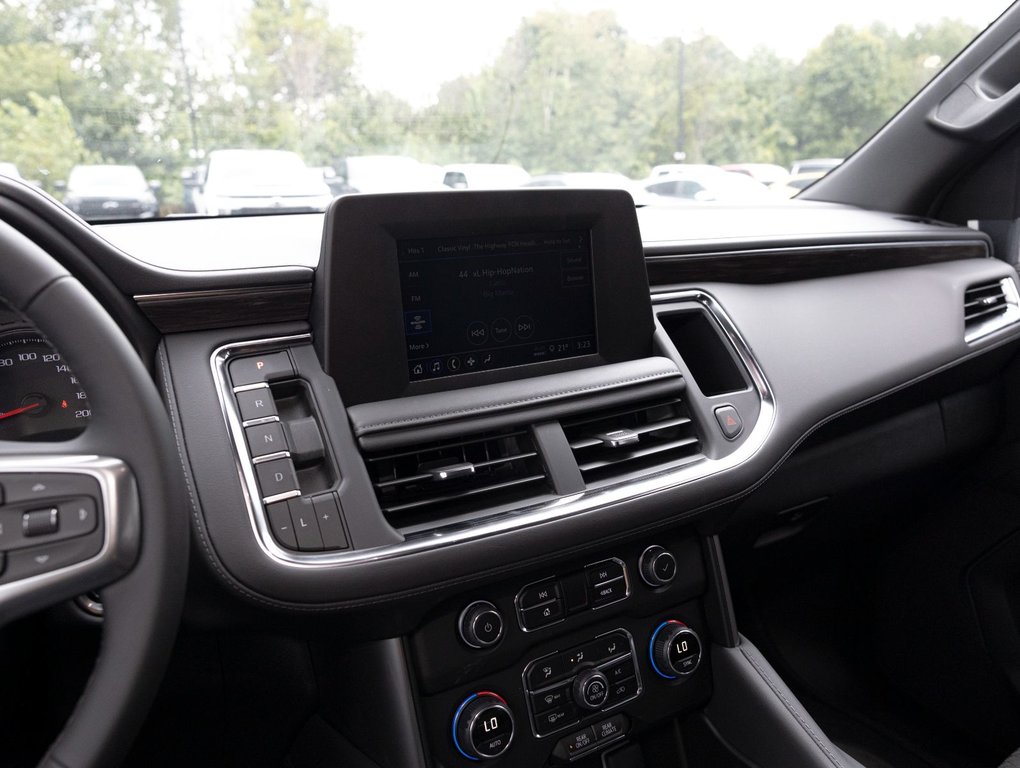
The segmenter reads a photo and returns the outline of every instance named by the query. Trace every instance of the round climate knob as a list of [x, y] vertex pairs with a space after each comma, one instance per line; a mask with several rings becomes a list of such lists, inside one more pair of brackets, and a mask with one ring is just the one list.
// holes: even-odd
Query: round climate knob
[[605, 706], [609, 693], [609, 683], [606, 675], [596, 669], [592, 668], [580, 672], [576, 677], [573, 684], [573, 698], [575, 703], [582, 708], [591, 711], [596, 711]]
[[639, 560], [639, 572], [645, 583], [654, 588], [670, 583], [676, 575], [677, 569], [677, 563], [675, 558], [669, 551], [658, 545], [652, 545], [643, 552]]
[[680, 621], [669, 620], [661, 623], [652, 634], [649, 649], [653, 669], [661, 676], [668, 679], [674, 679], [692, 674], [699, 665], [702, 651], [700, 640], [695, 632]]
[[461, 638], [469, 647], [478, 649], [490, 647], [495, 645], [502, 639], [504, 628], [504, 623], [501, 615], [496, 607], [491, 603], [486, 601], [477, 601], [470, 604], [461, 612], [458, 622], [458, 631]]
[[453, 738], [455, 747], [460, 754], [472, 760], [492, 759], [500, 756], [509, 748], [514, 732], [514, 719], [509, 707], [503, 698], [492, 692], [480, 692], [466, 698], [455, 712], [453, 720]]

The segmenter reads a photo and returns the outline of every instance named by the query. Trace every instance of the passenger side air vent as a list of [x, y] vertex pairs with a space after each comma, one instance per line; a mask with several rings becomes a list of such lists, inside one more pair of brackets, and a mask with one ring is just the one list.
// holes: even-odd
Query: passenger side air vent
[[703, 457], [697, 432], [682, 400], [671, 398], [631, 405], [567, 421], [562, 424], [566, 436], [585, 481], [589, 483], [619, 476], [634, 471], [662, 468], [695, 461]]
[[1020, 319], [1020, 302], [1014, 280], [1007, 278], [979, 284], [967, 288], [964, 295], [964, 318], [965, 340], [971, 342]]
[[393, 527], [403, 530], [436, 524], [462, 514], [524, 501], [548, 492], [544, 467], [538, 454], [530, 430], [520, 429], [434, 442], [393, 451], [365, 455], [366, 462], [379, 503], [387, 520]]

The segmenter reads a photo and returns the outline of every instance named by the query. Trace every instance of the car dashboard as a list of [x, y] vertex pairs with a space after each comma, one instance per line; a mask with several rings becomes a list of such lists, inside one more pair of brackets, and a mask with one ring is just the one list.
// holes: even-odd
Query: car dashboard
[[[624, 754], [675, 719], [705, 715], [732, 748], [754, 761], [759, 729], [781, 734], [800, 714], [784, 705], [782, 682], [764, 693], [746, 682], [765, 665], [742, 646], [729, 595], [719, 533], [826, 496], [830, 489], [884, 475], [887, 458], [926, 464], [985, 442], [993, 430], [973, 392], [1005, 365], [1020, 339], [1020, 304], [1013, 267], [992, 258], [989, 238], [976, 230], [836, 205], [801, 203], [761, 208], [634, 209], [626, 193], [532, 190], [503, 193], [403, 194], [341, 198], [325, 215], [85, 226], [16, 191], [8, 199], [39, 210], [79, 252], [49, 241], [71, 271], [102, 301], [147, 362], [169, 414], [187, 492], [194, 577], [186, 614], [195, 625], [233, 628], [266, 622], [281, 632], [332, 639], [324, 666], [337, 685], [321, 704], [335, 728], [378, 765], [471, 765], [624, 764]], [[825, 765], [831, 744], [795, 725], [781, 740], [791, 765]], [[869, 435], [887, 422], [878, 405], [897, 399], [922, 416], [870, 453]], [[849, 421], [863, 441], [854, 461], [833, 462], [826, 441]], [[202, 272], [159, 264], [188, 253]], [[9, 326], [32, 342], [31, 325], [12, 318]], [[19, 391], [50, 392], [54, 386], [26, 382]], [[739, 715], [745, 706], [758, 706], [757, 725]], [[51, 439], [69, 438], [58, 424]]]

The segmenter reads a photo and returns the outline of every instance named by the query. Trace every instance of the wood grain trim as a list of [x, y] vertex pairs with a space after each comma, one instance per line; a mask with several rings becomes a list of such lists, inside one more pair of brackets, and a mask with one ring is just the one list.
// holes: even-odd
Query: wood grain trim
[[946, 241], [791, 247], [688, 255], [651, 253], [645, 256], [649, 280], [651, 286], [714, 282], [762, 284], [829, 277], [975, 258], [989, 258], [988, 245], [982, 240]]
[[135, 302], [160, 332], [166, 333], [293, 321], [308, 320], [312, 294], [312, 284], [280, 286], [265, 286], [185, 292], [135, 295]]

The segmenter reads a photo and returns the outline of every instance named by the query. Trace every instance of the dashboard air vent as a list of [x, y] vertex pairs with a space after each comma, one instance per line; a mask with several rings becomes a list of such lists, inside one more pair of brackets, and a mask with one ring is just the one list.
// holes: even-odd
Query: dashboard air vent
[[548, 491], [544, 467], [529, 430], [519, 429], [445, 440], [386, 452], [365, 455], [366, 462], [379, 503], [388, 522], [398, 529], [417, 528], [459, 515], [533, 498]]
[[585, 481], [589, 483], [614, 477], [633, 471], [645, 470], [691, 462], [703, 457], [697, 432], [682, 400], [672, 398], [631, 405], [563, 422], [563, 429]]
[[1014, 281], [1008, 278], [972, 285], [964, 291], [964, 318], [965, 340], [970, 342], [1012, 323], [1020, 319], [1020, 303]]

